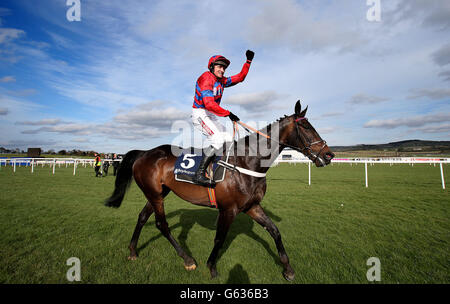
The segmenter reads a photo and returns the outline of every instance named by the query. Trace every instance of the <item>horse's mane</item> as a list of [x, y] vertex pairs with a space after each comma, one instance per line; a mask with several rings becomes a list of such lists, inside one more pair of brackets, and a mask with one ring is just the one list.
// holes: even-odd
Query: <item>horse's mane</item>
[[[235, 144], [233, 149], [234, 149], [236, 153], [237, 146], [241, 147], [245, 146], [250, 149], [257, 149], [257, 147], [253, 147], [249, 144], [255, 141], [258, 142], [261, 140], [267, 140], [267, 138], [263, 136], [262, 136], [256, 132], [251, 133], [244, 136], [237, 139], [239, 140], [233, 139], [233, 141]], [[270, 135], [273, 128], [272, 128], [275, 123], [279, 123], [281, 127], [284, 122], [291, 116], [285, 115], [283, 116], [285, 117], [280, 117], [280, 118], [270, 123], [264, 127], [258, 130], [262, 133], [269, 135]], [[226, 148], [226, 144], [224, 144], [224, 148], [225, 150]], [[224, 150], [224, 154], [225, 153], [227, 152]]]
[[[264, 127], [258, 130], [259, 131], [263, 133], [264, 133], [263, 130], [268, 130], [273, 124], [277, 122], [279, 123], [284, 122], [287, 118], [291, 117], [287, 115], [283, 115], [285, 116], [281, 117], [274, 121], [270, 123]], [[254, 132], [238, 139], [238, 141], [245, 140], [251, 136], [255, 136], [259, 137], [260, 136], [258, 133]]]

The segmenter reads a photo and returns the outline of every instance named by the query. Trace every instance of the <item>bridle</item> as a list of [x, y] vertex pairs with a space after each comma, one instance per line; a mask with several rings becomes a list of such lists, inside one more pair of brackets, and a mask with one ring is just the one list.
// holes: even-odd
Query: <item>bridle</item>
[[[305, 117], [301, 117], [296, 119], [295, 118], [296, 127], [295, 127], [297, 135], [301, 142], [304, 148], [300, 148], [286, 143], [280, 142], [272, 138], [268, 135], [261, 132], [239, 121], [238, 122], [244, 129], [250, 133], [249, 129], [277, 143], [282, 146], [288, 147], [301, 153], [307, 156], [313, 163], [318, 159], [324, 165], [325, 165], [324, 161], [319, 156], [322, 151], [326, 146], [326, 141], [322, 139], [317, 141], [312, 142], [307, 144], [300, 134], [302, 133], [298, 129], [297, 123], [302, 120], [309, 120]], [[313, 153], [311, 147], [321, 143], [322, 145], [318, 153]], [[236, 122], [235, 122], [235, 129], [237, 129]], [[304, 152], [307, 151], [307, 153]]]
[[[322, 139], [312, 142], [307, 145], [300, 134], [297, 123], [302, 120], [304, 120], [308, 121], [309, 120], [305, 117], [302, 117], [295, 119], [297, 135], [301, 142], [304, 147], [305, 148], [300, 148], [285, 144], [283, 144], [287, 146], [304, 154], [305, 149], [306, 150], [310, 153], [306, 154], [313, 162], [315, 162], [318, 158], [321, 163], [325, 165], [324, 162], [319, 156], [324, 148], [326, 147], [326, 141]], [[318, 152], [316, 154], [311, 150], [311, 146], [322, 143], [322, 145]], [[313, 159], [308, 156], [312, 156], [315, 158]]]

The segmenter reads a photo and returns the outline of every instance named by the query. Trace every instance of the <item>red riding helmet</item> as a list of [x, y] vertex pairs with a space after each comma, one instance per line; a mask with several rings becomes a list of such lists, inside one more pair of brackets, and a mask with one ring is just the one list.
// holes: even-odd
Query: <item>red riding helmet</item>
[[208, 65], [208, 69], [210, 70], [212, 69], [214, 64], [220, 64], [225, 66], [226, 69], [229, 66], [230, 62], [228, 59], [221, 55], [215, 55], [210, 58]]

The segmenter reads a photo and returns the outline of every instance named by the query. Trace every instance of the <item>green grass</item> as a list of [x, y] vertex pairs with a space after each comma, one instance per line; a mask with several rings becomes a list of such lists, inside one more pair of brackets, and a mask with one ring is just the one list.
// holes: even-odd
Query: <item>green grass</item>
[[[277, 284], [324, 283], [366, 283], [367, 261], [370, 257], [378, 257], [381, 262], [381, 283], [449, 283], [450, 260], [449, 247], [450, 235], [449, 192], [441, 187], [439, 166], [425, 165], [369, 165], [369, 188], [365, 188], [364, 165], [335, 164], [324, 168], [312, 168], [312, 185], [308, 186], [308, 169], [306, 164], [289, 165], [283, 164], [269, 170], [267, 193], [261, 205], [279, 228], [296, 277], [292, 283], [286, 282], [281, 275], [282, 269], [274, 242], [268, 233], [244, 214], [238, 216], [232, 226], [218, 263], [219, 278], [211, 281], [206, 262], [213, 245], [217, 210], [192, 205], [169, 193], [165, 201], [165, 210], [172, 233], [179, 242], [197, 261], [199, 267], [193, 272], [185, 271], [182, 260], [170, 244], [155, 227], [153, 215], [144, 227], [138, 244], [139, 260], [128, 261], [128, 246], [138, 215], [145, 203], [145, 197], [134, 183], [119, 210], [103, 207], [103, 201], [113, 190], [114, 177], [96, 178], [93, 168], [77, 167], [77, 175], [73, 177], [73, 168], [57, 167], [54, 176], [50, 167], [37, 167], [32, 175], [29, 168], [19, 167], [14, 174], [11, 167], [0, 168], [0, 283], [66, 283], [67, 258], [78, 257], [81, 261], [81, 283], [273, 283]], [[444, 165], [446, 182], [450, 181], [449, 166]]]

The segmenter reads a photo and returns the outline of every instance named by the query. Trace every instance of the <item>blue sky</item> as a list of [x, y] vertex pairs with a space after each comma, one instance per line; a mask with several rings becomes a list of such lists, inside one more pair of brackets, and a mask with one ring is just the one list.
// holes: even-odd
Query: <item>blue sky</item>
[[309, 119], [329, 145], [375, 144], [409, 139], [450, 140], [450, 2], [445, 0], [381, 0], [380, 22], [368, 22], [366, 15], [371, 6], [365, 0], [327, 1], [261, 0], [255, 1], [155, 1], [81, 0], [81, 21], [68, 21], [66, 0], [5, 0], [0, 5], [0, 146], [11, 148], [41, 147], [45, 150], [79, 149], [123, 153], [132, 149], [149, 149], [161, 144], [172, 143], [179, 134], [172, 131], [172, 123], [181, 120], [188, 126], [196, 79], [205, 71], [209, 57], [220, 53], [232, 61], [225, 75], [232, 75], [239, 72], [245, 60], [245, 50], [250, 49], [256, 53], [246, 81], [225, 91], [221, 105], [236, 114], [245, 122], [261, 127], [285, 114], [292, 114], [297, 99], [307, 106]]

